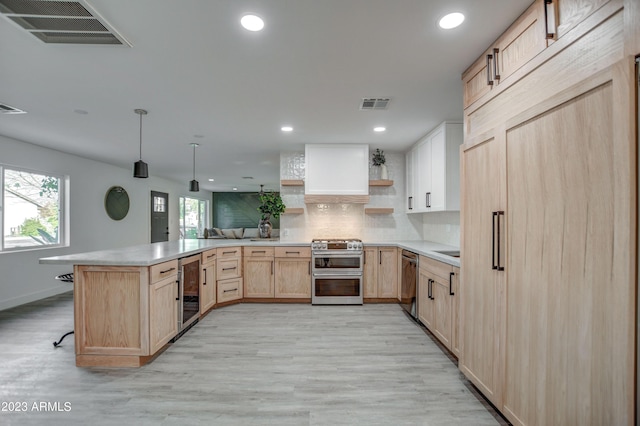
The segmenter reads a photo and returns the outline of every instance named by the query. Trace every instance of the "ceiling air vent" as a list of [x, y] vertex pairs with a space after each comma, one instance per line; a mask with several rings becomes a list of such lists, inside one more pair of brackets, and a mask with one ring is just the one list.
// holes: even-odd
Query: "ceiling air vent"
[[93, 8], [83, 1], [16, 0], [0, 0], [0, 13], [10, 21], [39, 39], [46, 43], [71, 44], [131, 45], [113, 29]]
[[0, 114], [22, 114], [26, 113], [26, 111], [15, 108], [5, 104], [0, 104]]
[[383, 110], [387, 109], [391, 98], [363, 98], [360, 106], [360, 110]]

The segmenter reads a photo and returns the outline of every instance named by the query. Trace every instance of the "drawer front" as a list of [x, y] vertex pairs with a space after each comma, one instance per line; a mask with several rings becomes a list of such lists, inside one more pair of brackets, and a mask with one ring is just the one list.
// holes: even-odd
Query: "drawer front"
[[217, 258], [219, 259], [223, 258], [240, 257], [242, 253], [241, 248], [241, 247], [237, 246], [239, 247], [233, 246], [235, 247], [223, 247], [217, 248]]
[[424, 269], [441, 278], [447, 280], [448, 283], [449, 275], [453, 271], [453, 266], [430, 258], [425, 256], [420, 256], [419, 261], [419, 265], [420, 269]]
[[244, 256], [249, 257], [274, 257], [274, 247], [244, 247]]
[[242, 278], [233, 278], [235, 279], [230, 279], [218, 281], [217, 286], [217, 303], [220, 303], [228, 301], [242, 299], [243, 295], [243, 282]]
[[177, 259], [150, 266], [150, 282], [154, 283], [166, 278], [177, 275], [178, 271], [178, 261]]
[[201, 264], [205, 264], [210, 263], [216, 260], [217, 256], [217, 249], [211, 249], [206, 251], [202, 252], [201, 256], [202, 256], [201, 260]]
[[226, 259], [221, 258], [217, 260], [217, 279], [222, 280], [230, 278], [236, 278], [241, 276], [241, 262], [240, 258]]
[[311, 257], [311, 247], [293, 247], [275, 247], [275, 257], [283, 258], [284, 257], [294, 257], [307, 258]]

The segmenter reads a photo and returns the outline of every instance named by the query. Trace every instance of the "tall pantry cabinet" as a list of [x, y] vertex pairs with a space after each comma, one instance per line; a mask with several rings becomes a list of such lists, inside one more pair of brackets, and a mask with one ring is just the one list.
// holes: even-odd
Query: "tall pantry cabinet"
[[[582, 1], [591, 14], [582, 16], [535, 57], [465, 108], [465, 143], [461, 149], [462, 206], [461, 293], [462, 351], [459, 368], [513, 424], [524, 425], [575, 424], [634, 424], [636, 285], [636, 162], [634, 57], [624, 53], [630, 21], [639, 25], [636, 14], [630, 13], [629, 2], [614, 0], [607, 1]], [[568, 10], [578, 2], [557, 0], [556, 9]]]

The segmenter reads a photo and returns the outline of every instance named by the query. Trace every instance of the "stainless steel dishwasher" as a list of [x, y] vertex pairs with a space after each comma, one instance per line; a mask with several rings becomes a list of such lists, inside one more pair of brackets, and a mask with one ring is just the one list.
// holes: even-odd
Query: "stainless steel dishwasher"
[[417, 284], [418, 255], [412, 252], [403, 249], [402, 254], [402, 270], [401, 293], [401, 298], [400, 303], [403, 309], [415, 319], [417, 318], [416, 294]]

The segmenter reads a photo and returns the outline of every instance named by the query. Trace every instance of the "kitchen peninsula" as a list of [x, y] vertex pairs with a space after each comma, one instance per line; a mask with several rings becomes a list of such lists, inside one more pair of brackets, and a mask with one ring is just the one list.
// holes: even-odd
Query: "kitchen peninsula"
[[[139, 367], [160, 353], [167, 343], [180, 334], [180, 310], [179, 305], [182, 299], [186, 302], [189, 296], [185, 286], [182, 292], [179, 283], [180, 262], [199, 261], [197, 270], [200, 299], [196, 308], [196, 318], [206, 314], [212, 307], [241, 302], [248, 283], [243, 281], [242, 254], [257, 247], [271, 248], [283, 256], [292, 256], [305, 263], [303, 270], [309, 274], [298, 274], [293, 285], [299, 291], [290, 301], [307, 303], [310, 299], [310, 242], [287, 242], [232, 240], [182, 240], [45, 258], [40, 259], [40, 264], [65, 264], [74, 266], [74, 317], [76, 366]], [[398, 248], [406, 249], [456, 267], [460, 266], [459, 259], [435, 252], [455, 249], [455, 247], [423, 241], [404, 241], [398, 242], [365, 243], [365, 246], [388, 246], [399, 256]], [[400, 272], [396, 262], [396, 277]], [[282, 250], [292, 246], [296, 250]]]

